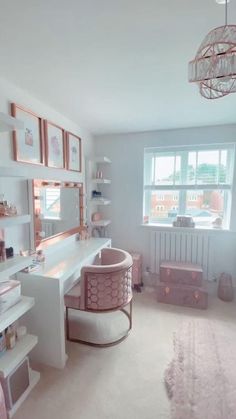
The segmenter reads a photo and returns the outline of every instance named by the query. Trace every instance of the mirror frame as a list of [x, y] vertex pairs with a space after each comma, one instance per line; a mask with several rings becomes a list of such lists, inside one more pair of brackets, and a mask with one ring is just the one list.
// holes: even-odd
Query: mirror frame
[[[33, 179], [31, 183], [32, 187], [32, 199], [33, 225], [34, 245], [36, 250], [41, 249], [46, 247], [49, 245], [54, 244], [70, 236], [81, 232], [85, 229], [84, 222], [84, 202], [83, 183], [79, 182], [71, 182], [44, 180], [37, 179]], [[47, 186], [58, 188], [70, 188], [79, 189], [80, 205], [80, 226], [71, 229], [57, 234], [47, 238], [40, 237], [40, 225], [41, 221], [40, 216], [40, 212], [37, 207], [36, 202], [39, 196], [37, 189]]]

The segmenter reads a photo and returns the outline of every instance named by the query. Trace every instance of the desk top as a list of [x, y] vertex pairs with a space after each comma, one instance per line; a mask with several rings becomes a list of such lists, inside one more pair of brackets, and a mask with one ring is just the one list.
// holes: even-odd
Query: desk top
[[51, 255], [47, 257], [45, 262], [36, 270], [29, 273], [28, 275], [35, 276], [42, 276], [41, 277], [57, 279], [61, 281], [65, 280], [72, 275], [78, 269], [87, 264], [91, 264], [93, 259], [102, 248], [107, 247], [111, 245], [111, 239], [105, 238], [91, 238], [91, 239], [74, 242], [58, 251]]

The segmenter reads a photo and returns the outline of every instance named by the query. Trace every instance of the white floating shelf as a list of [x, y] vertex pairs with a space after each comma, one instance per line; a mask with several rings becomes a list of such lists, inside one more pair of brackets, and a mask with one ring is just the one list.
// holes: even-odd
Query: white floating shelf
[[96, 163], [111, 164], [111, 160], [108, 158], [104, 156], [98, 156], [94, 158], [94, 162]]
[[30, 370], [30, 384], [29, 386], [14, 405], [8, 412], [9, 418], [11, 419], [16, 412], [17, 410], [25, 400], [29, 394], [36, 385], [40, 379], [40, 373], [36, 371], [32, 370]]
[[101, 198], [94, 198], [90, 200], [91, 203], [95, 205], [108, 205], [112, 202], [110, 200]]
[[0, 262], [0, 281], [6, 279], [10, 276], [13, 275], [18, 272], [32, 264], [32, 257], [28, 256], [27, 257], [21, 256], [18, 255], [8, 259], [4, 262]]
[[[0, 177], [5, 177], [10, 178], [14, 177], [15, 178], [19, 178], [28, 179], [29, 177], [29, 171], [23, 166], [18, 167], [16, 166], [13, 166], [9, 167], [0, 167]], [[27, 173], [28, 171], [28, 175]]]
[[92, 221], [91, 224], [92, 226], [97, 227], [104, 227], [108, 226], [111, 222], [111, 220], [100, 220], [98, 221]]
[[11, 116], [4, 113], [0, 112], [0, 132], [7, 132], [18, 129], [24, 129], [24, 122], [17, 119]]
[[110, 184], [111, 182], [112, 181], [108, 179], [98, 178], [94, 178], [91, 180], [95, 183], [100, 184]]
[[0, 216], [0, 229], [2, 228], [6, 228], [11, 227], [22, 224], [30, 223], [31, 219], [31, 216], [29, 215], [17, 215], [15, 216]]
[[0, 315], [0, 331], [2, 331], [17, 320], [19, 318], [23, 315], [34, 306], [35, 301], [33, 297], [30, 297], [22, 296], [20, 301], [16, 304]]
[[28, 334], [21, 338], [22, 339], [17, 340], [15, 347], [12, 349], [6, 350], [6, 351], [0, 358], [0, 373], [4, 378], [8, 376], [14, 369], [25, 357], [34, 347], [38, 342], [38, 340], [37, 336], [32, 335]]

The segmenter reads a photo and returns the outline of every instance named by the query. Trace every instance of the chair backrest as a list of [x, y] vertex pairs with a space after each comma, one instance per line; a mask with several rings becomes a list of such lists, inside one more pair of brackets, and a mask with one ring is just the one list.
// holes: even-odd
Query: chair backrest
[[99, 312], [110, 311], [121, 308], [128, 304], [132, 298], [132, 280], [131, 276], [132, 262], [132, 258], [130, 254], [120, 249], [110, 248], [106, 248], [101, 251], [101, 265], [91, 265], [83, 267], [81, 273], [81, 288], [80, 309]]

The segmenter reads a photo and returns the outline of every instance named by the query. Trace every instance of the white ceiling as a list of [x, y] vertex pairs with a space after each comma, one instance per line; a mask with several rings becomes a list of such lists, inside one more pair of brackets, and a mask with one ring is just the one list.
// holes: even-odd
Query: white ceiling
[[[187, 82], [187, 62], [193, 58], [200, 43], [209, 30], [224, 23], [224, 6], [216, 4], [214, 0], [42, 0], [0, 0], [0, 75], [11, 81], [94, 133], [127, 132], [181, 127], [233, 123], [235, 119], [236, 93], [214, 101], [208, 101], [200, 96], [196, 86]], [[231, 0], [229, 7], [229, 23], [236, 23], [236, 0]]]

